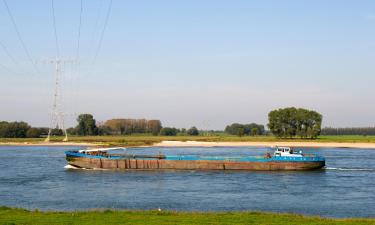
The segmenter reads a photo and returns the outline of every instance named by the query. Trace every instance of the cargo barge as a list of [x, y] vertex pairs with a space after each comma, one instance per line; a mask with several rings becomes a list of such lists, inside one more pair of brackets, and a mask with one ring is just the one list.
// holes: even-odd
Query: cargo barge
[[228, 157], [216, 156], [210, 156], [188, 155], [183, 156], [175, 155], [145, 155], [123, 154], [111, 154], [107, 151], [120, 149], [122, 148], [112, 148], [87, 150], [69, 151], [64, 152], [69, 165], [80, 168], [95, 169], [153, 170], [250, 170], [270, 171], [285, 170], [312, 170], [319, 169], [325, 166], [325, 158], [321, 156], [309, 154], [303, 154], [301, 151], [297, 152], [288, 147], [277, 147], [273, 154], [268, 153], [263, 156]]

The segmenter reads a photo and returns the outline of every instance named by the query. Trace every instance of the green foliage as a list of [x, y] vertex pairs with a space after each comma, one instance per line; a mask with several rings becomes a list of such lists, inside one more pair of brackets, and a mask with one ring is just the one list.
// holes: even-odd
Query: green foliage
[[200, 134], [199, 133], [198, 129], [194, 126], [192, 127], [191, 128], [187, 130], [187, 134], [192, 136], [196, 136]]
[[327, 224], [332, 225], [369, 225], [375, 223], [375, 219], [341, 219], [323, 218], [315, 216], [305, 216], [293, 214], [255, 212], [243, 211], [245, 212], [186, 212], [164, 211], [131, 211], [109, 210], [76, 211], [66, 212], [53, 212], [29, 211], [21, 209], [12, 209], [6, 208], [0, 208], [0, 224], [36, 224], [40, 225], [61, 224], [98, 225], [104, 224], [108, 225], [121, 224], [137, 225], [152, 224], [159, 224], [168, 225], [177, 224], [181, 225], [194, 224], [214, 224], [218, 225], [223, 224], [231, 224], [235, 225], [250, 224], [259, 225], [257, 224], [288, 225], [323, 225]]
[[44, 133], [42, 129], [40, 128], [31, 128], [27, 130], [26, 135], [29, 138], [38, 138]]
[[95, 118], [94, 120], [93, 115], [89, 114], [80, 114], [77, 119], [78, 124], [76, 128], [78, 136], [79, 135], [85, 136], [90, 135], [96, 135], [98, 134], [98, 130], [97, 128]]
[[64, 135], [63, 130], [56, 127], [57, 128], [52, 129], [51, 132], [51, 136], [63, 136]]
[[163, 127], [160, 131], [160, 135], [165, 136], [176, 136], [178, 132], [178, 129], [174, 128], [167, 127]]
[[225, 132], [232, 135], [244, 136], [245, 135], [253, 135], [252, 131], [255, 127], [257, 130], [257, 134], [255, 135], [263, 135], [265, 132], [264, 126], [259, 124], [254, 123], [248, 124], [244, 124], [234, 123], [225, 127]]
[[318, 137], [321, 131], [322, 115], [315, 111], [299, 108], [290, 107], [271, 111], [268, 116], [269, 120], [268, 126], [271, 132], [276, 136], [280, 138], [292, 138], [297, 136], [301, 138], [309, 138], [313, 139]]
[[77, 135], [77, 128], [75, 128], [71, 127], [66, 130], [66, 131], [68, 135]]
[[255, 127], [251, 129], [251, 135], [254, 136], [259, 135], [259, 131], [257, 127]]
[[240, 137], [244, 136], [245, 132], [245, 129], [243, 127], [239, 127], [238, 129], [237, 127], [237, 135]]
[[0, 124], [0, 137], [9, 138], [24, 138], [27, 136], [27, 132], [30, 128], [30, 127], [27, 123], [23, 122], [11, 122], [1, 121]]
[[324, 135], [365, 135], [363, 136], [371, 135], [375, 135], [375, 127], [352, 127], [340, 128], [326, 127], [322, 129], [321, 134]]
[[110, 128], [106, 126], [102, 125], [103, 126], [98, 126], [98, 135], [102, 136], [111, 135], [112, 133], [112, 132], [111, 128]]

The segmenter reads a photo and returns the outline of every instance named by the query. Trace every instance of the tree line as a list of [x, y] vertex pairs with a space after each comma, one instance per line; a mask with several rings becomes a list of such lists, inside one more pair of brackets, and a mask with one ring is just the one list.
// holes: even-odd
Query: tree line
[[91, 114], [80, 114], [77, 119], [77, 127], [68, 129], [68, 134], [73, 135], [87, 136], [98, 135], [124, 135], [139, 134], [143, 134], [150, 133], [148, 134], [158, 135], [161, 130], [162, 126], [160, 120], [133, 119], [111, 119], [104, 122], [98, 124], [94, 118]]
[[[0, 121], [0, 137], [3, 138], [36, 138], [47, 135], [49, 130], [48, 128], [43, 128], [31, 127], [28, 123], [24, 122], [20, 122], [14, 121], [15, 122]], [[62, 131], [58, 129], [53, 129], [51, 133], [54, 135], [62, 135]]]
[[[321, 129], [322, 115], [315, 111], [301, 108], [291, 107], [287, 108], [272, 110], [268, 115], [268, 125], [269, 131], [266, 131], [264, 125], [253, 123], [246, 124], [234, 123], [226, 126], [224, 132], [231, 135], [236, 135], [240, 136], [249, 135], [255, 136], [268, 134], [270, 132], [274, 135], [280, 138], [317, 138], [320, 134], [329, 135], [352, 135], [356, 134], [367, 135], [375, 135], [375, 127], [363, 128], [327, 128]], [[160, 120], [132, 119], [111, 119], [101, 123], [97, 123], [92, 114], [80, 114], [77, 118], [77, 126], [67, 129], [69, 135], [87, 136], [98, 135], [120, 135], [143, 134], [161, 135], [165, 136], [188, 135], [195, 136], [203, 133], [194, 126], [188, 129], [182, 128], [180, 129], [172, 127], [163, 127]], [[4, 121], [0, 123], [0, 137], [11, 138], [40, 137], [44, 136], [48, 134], [48, 128], [35, 128], [24, 122], [8, 122]], [[51, 135], [62, 135], [62, 131], [58, 129], [53, 129]]]
[[226, 126], [225, 130], [224, 131], [229, 134], [234, 135], [242, 136], [247, 135], [255, 136], [257, 135], [261, 135], [265, 134], [265, 130], [264, 125], [254, 123], [246, 124], [233, 123], [233, 124]]
[[[161, 135], [165, 136], [188, 135], [195, 136], [200, 134], [200, 131], [194, 126], [188, 129], [184, 128], [180, 129], [172, 127], [163, 127], [160, 120], [132, 119], [111, 119], [101, 123], [97, 123], [92, 114], [80, 114], [77, 118], [77, 126], [66, 129], [69, 135], [84, 136], [109, 135], [121, 135], [144, 134]], [[0, 121], [0, 138], [31, 138], [46, 137], [50, 128], [40, 127], [32, 127], [25, 122], [14, 122]], [[56, 128], [51, 131], [51, 136], [59, 136], [63, 135], [63, 130]]]
[[68, 134], [80, 135], [84, 136], [89, 135], [122, 135], [143, 134], [147, 134], [168, 136], [185, 135], [189, 135], [194, 136], [199, 135], [199, 130], [194, 126], [188, 129], [179, 129], [172, 127], [163, 127], [160, 120], [132, 119], [112, 119], [108, 120], [101, 124], [97, 125], [95, 120], [91, 114], [82, 114], [78, 116], [77, 121], [78, 125], [74, 128], [68, 130]]
[[366, 135], [375, 135], [375, 127], [354, 127], [340, 128], [326, 127], [322, 129], [321, 134], [324, 135]]

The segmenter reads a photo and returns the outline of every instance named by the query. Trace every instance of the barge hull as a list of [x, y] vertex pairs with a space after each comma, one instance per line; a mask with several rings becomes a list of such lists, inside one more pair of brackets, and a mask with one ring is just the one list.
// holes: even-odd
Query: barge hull
[[117, 159], [99, 158], [75, 157], [67, 156], [67, 160], [70, 165], [81, 168], [94, 169], [114, 169], [137, 170], [253, 170], [266, 171], [289, 170], [310, 170], [319, 169], [325, 166], [325, 161], [303, 162], [277, 161], [265, 162], [242, 162], [226, 161], [204, 160], [175, 160], [155, 159], [151, 160], [147, 159]]

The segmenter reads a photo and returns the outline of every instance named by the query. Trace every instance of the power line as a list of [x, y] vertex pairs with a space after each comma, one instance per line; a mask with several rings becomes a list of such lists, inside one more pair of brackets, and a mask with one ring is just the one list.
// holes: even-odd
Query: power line
[[95, 54], [94, 58], [92, 62], [93, 65], [96, 61], [96, 59], [100, 50], [102, 43], [104, 35], [104, 33], [106, 29], [108, 23], [109, 17], [111, 10], [112, 4], [112, 0], [109, 1], [109, 5], [108, 7], [106, 16], [104, 26], [101, 33], [99, 41]]
[[3, 49], [6, 54], [14, 63], [15, 64], [19, 65], [18, 64], [18, 63], [15, 59], [10, 53], [7, 49], [5, 45], [0, 41], [0, 45]]
[[82, 20], [83, 4], [83, 0], [81, 0], [80, 3], [80, 13], [79, 20], [78, 35], [77, 47], [76, 54], [76, 60], [80, 59], [79, 58], [80, 44], [81, 28]]
[[[103, 6], [103, 1], [105, 0], [100, 0], [100, 4], [97, 11], [96, 16], [95, 22], [94, 25], [91, 36], [91, 45], [93, 46], [95, 42], [95, 38], [94, 38], [97, 32], [96, 33], [99, 23], [99, 21], [100, 19]], [[91, 48], [89, 49], [92, 50], [90, 53], [94, 52], [92, 51], [95, 49]]]
[[33, 60], [32, 59], [32, 58], [24, 41], [23, 40], [16, 23], [14, 18], [8, 5], [6, 1], [7, 0], [3, 0], [5, 7], [13, 25], [16, 32], [18, 38], [21, 43], [22, 46], [28, 59], [33, 66], [33, 67], [37, 73], [40, 73]]
[[55, 38], [56, 52], [57, 58], [58, 58], [60, 54], [58, 42], [57, 30], [56, 25], [55, 13], [54, 6], [54, 0], [51, 0], [52, 13], [53, 19], [54, 34]]

